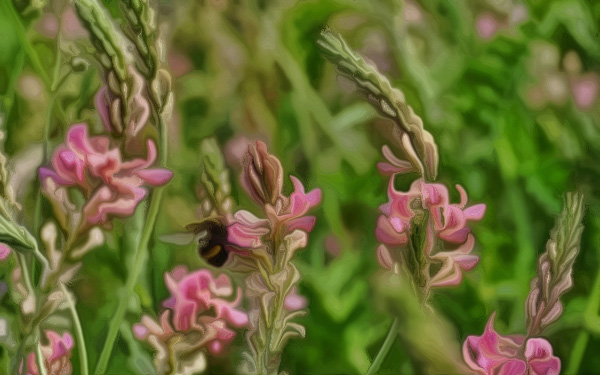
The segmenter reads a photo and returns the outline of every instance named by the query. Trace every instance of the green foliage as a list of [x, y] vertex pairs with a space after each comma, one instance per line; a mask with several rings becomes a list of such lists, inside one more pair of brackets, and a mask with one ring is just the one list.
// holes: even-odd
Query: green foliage
[[[585, 0], [527, 1], [525, 18], [516, 23], [517, 1], [401, 1], [333, 0], [215, 2], [186, 0], [158, 1], [158, 29], [143, 29], [146, 12], [121, 13], [122, 1], [82, 2], [78, 5], [83, 18], [97, 11], [118, 21], [95, 24], [95, 43], [102, 46], [105, 66], [113, 68], [126, 82], [128, 57], [118, 54], [110, 45], [123, 43], [124, 36], [114, 31], [127, 16], [136, 22], [126, 35], [140, 38], [128, 50], [145, 58], [144, 73], [155, 78], [155, 60], [166, 57], [174, 75], [175, 115], [169, 127], [168, 165], [176, 176], [166, 189], [140, 282], [133, 286], [136, 297], [128, 307], [108, 367], [109, 373], [148, 373], [151, 363], [151, 349], [133, 339], [130, 326], [144, 313], [156, 313], [167, 296], [163, 273], [182, 263], [190, 268], [209, 267], [197, 257], [195, 247], [162, 244], [158, 236], [184, 230], [184, 226], [201, 216], [201, 183], [230, 193], [237, 206], [254, 209], [239, 187], [238, 137], [266, 140], [287, 171], [301, 179], [309, 189], [321, 187], [323, 198], [308, 248], [298, 253], [298, 267], [303, 277], [298, 292], [308, 298], [310, 313], [299, 322], [307, 328], [307, 338], [290, 340], [283, 355], [281, 368], [292, 373], [365, 373], [381, 346], [391, 323], [387, 310], [394, 309], [406, 317], [401, 326], [407, 332], [391, 346], [380, 373], [420, 373], [432, 354], [419, 348], [413, 337], [423, 332], [434, 336], [440, 326], [453, 328], [443, 334], [461, 342], [468, 335], [481, 333], [489, 315], [495, 311], [497, 328], [507, 333], [525, 332], [526, 322], [523, 306], [550, 228], [561, 207], [561, 195], [568, 190], [582, 190], [588, 211], [581, 240], [581, 251], [573, 266], [573, 288], [563, 297], [564, 315], [545, 331], [566, 373], [598, 373], [600, 286], [600, 167], [600, 105], [597, 98], [588, 108], [577, 105], [572, 88], [583, 76], [600, 74], [598, 26], [600, 4]], [[430, 302], [441, 317], [436, 328], [423, 322], [411, 296], [386, 290], [377, 277], [375, 228], [379, 205], [386, 201], [386, 180], [375, 170], [382, 145], [389, 143], [393, 122], [378, 115], [322, 56], [316, 42], [325, 27], [343, 36], [349, 47], [373, 63], [405, 97], [437, 144], [439, 156], [438, 180], [450, 186], [458, 183], [465, 187], [472, 202], [487, 204], [486, 218], [473, 226], [481, 261], [458, 288], [438, 291]], [[45, 162], [72, 122], [100, 123], [92, 103], [100, 81], [96, 63], [83, 71], [70, 70], [74, 51], [91, 60], [94, 50], [88, 41], [74, 42], [41, 35], [41, 16], [61, 14], [60, 1], [50, 1], [40, 11], [23, 1], [0, 0], [0, 127], [4, 131], [3, 148], [9, 160], [36, 150], [34, 143], [43, 142], [43, 158], [32, 165], [9, 163], [7, 169], [23, 174], [16, 199], [25, 203], [20, 223], [34, 223], [37, 212], [51, 212], [46, 203], [36, 204], [39, 194], [35, 168]], [[116, 223], [104, 246], [87, 255], [73, 289], [89, 352], [90, 368], [94, 369], [132, 264], [136, 238], [120, 239], [130, 226]], [[28, 231], [0, 217], [0, 240], [22, 249], [38, 247]], [[483, 14], [491, 14], [497, 22], [498, 32], [486, 39], [476, 31]], [[209, 360], [211, 373], [231, 373], [235, 356]], [[143, 49], [156, 33], [172, 36], [162, 52]], [[7, 297], [0, 297], [0, 317], [19, 313]], [[582, 71], [570, 74], [566, 56], [572, 52], [578, 57]], [[0, 373], [11, 366], [7, 349], [0, 352]], [[546, 89], [556, 81], [565, 95]], [[238, 338], [230, 353], [238, 352], [244, 341]], [[78, 369], [79, 355], [74, 350], [74, 369]], [[133, 8], [146, 1], [127, 1]], [[219, 173], [223, 166], [229, 169], [229, 176]]]

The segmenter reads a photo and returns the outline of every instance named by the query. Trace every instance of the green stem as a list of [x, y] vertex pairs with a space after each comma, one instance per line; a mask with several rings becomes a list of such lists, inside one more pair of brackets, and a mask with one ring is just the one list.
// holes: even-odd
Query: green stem
[[81, 323], [72, 298], [68, 293], [68, 291], [64, 284], [65, 283], [60, 283], [61, 288], [68, 300], [68, 306], [72, 316], [75, 332], [80, 360], [80, 375], [89, 375], [88, 365], [87, 352], [82, 328]]
[[38, 368], [38, 374], [41, 375], [46, 375], [46, 369], [44, 363], [44, 359], [43, 354], [41, 350], [40, 341], [39, 327], [35, 329], [37, 330], [36, 335], [37, 339], [35, 345], [35, 355]]
[[[109, 359], [122, 321], [126, 310], [127, 304], [134, 292], [134, 288], [138, 279], [144, 264], [148, 249], [148, 245], [158, 214], [163, 194], [165, 187], [161, 187], [154, 190], [150, 205], [146, 222], [143, 230], [141, 239], [136, 249], [132, 271], [129, 273], [125, 288], [125, 295], [119, 301], [116, 313], [110, 323], [109, 330], [96, 368], [95, 375], [104, 374], [107, 368]], [[167, 139], [167, 127], [165, 122], [161, 115], [159, 115], [159, 127], [161, 135], [161, 152], [160, 159], [162, 165], [166, 165], [168, 144]]]
[[158, 213], [164, 189], [164, 187], [156, 189], [153, 194], [148, 213], [148, 217], [143, 230], [141, 239], [135, 253], [133, 266], [132, 270], [129, 274], [125, 287], [125, 293], [119, 300], [117, 310], [110, 323], [107, 335], [96, 369], [95, 374], [99, 375], [105, 373], [115, 341], [129, 301], [134, 292], [134, 288], [141, 272], [146, 258], [147, 249], [151, 234], [152, 234]]
[[580, 331], [576, 339], [575, 343], [571, 351], [569, 361], [569, 365], [565, 373], [568, 374], [575, 374], [579, 373], [579, 368], [584, 355], [589, 338], [590, 334], [585, 331]]
[[399, 319], [395, 318], [392, 323], [383, 344], [380, 349], [372, 363], [366, 375], [373, 375], [378, 372], [380, 367], [387, 355], [397, 336], [399, 327]]

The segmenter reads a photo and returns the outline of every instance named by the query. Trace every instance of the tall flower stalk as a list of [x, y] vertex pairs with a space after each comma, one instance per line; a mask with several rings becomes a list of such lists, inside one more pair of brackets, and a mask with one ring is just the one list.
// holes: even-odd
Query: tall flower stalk
[[[84, 0], [75, 2], [77, 13], [89, 32], [100, 56], [99, 60], [106, 70], [106, 87], [100, 90], [97, 97], [97, 104], [101, 107], [100, 114], [107, 131], [121, 137], [128, 150], [136, 151], [142, 148], [144, 143], [143, 130], [148, 123], [153, 123], [158, 133], [159, 143], [158, 152], [160, 163], [165, 166], [167, 157], [167, 129], [171, 114], [173, 102], [170, 74], [165, 70], [160, 68], [163, 62], [157, 52], [160, 42], [155, 16], [147, 1], [125, 1], [120, 4], [129, 17], [124, 31], [120, 31], [99, 2], [95, 0]], [[127, 307], [127, 303], [134, 293], [134, 289], [146, 259], [147, 249], [154, 227], [162, 199], [163, 189], [159, 188], [153, 192], [134, 255], [134, 259], [126, 281], [124, 291], [109, 325], [107, 335], [95, 370], [95, 374], [102, 374], [106, 372], [111, 353]], [[134, 30], [142, 30], [142, 38], [138, 38]]]
[[303, 185], [296, 177], [290, 176], [294, 190], [289, 196], [283, 193], [283, 170], [279, 160], [268, 152], [265, 144], [259, 141], [250, 144], [243, 161], [243, 171], [241, 177], [242, 186], [249, 197], [261, 208], [264, 217], [260, 218], [245, 210], [241, 210], [222, 218], [227, 227], [227, 251], [232, 255], [226, 266], [233, 270], [247, 273], [245, 293], [250, 301], [249, 317], [250, 329], [246, 335], [249, 351], [245, 353], [245, 359], [239, 369], [241, 373], [273, 375], [279, 374], [279, 367], [283, 349], [290, 338], [305, 335], [304, 327], [293, 320], [305, 314], [306, 300], [295, 292], [301, 275], [292, 261], [295, 252], [308, 244], [308, 235], [315, 224], [315, 217], [306, 214], [321, 201], [321, 192], [317, 189], [306, 193]]
[[531, 283], [531, 289], [525, 305], [527, 321], [527, 335], [502, 336], [494, 330], [494, 313], [490, 318], [482, 336], [468, 336], [463, 345], [463, 355], [468, 366], [479, 374], [487, 375], [500, 373], [510, 375], [526, 374], [539, 375], [556, 375], [560, 373], [561, 363], [560, 359], [554, 356], [551, 344], [540, 336], [545, 328], [557, 320], [562, 315], [563, 309], [560, 297], [572, 287], [572, 270], [575, 259], [579, 252], [581, 236], [583, 229], [582, 221], [584, 209], [582, 193], [566, 193], [563, 209], [556, 221], [555, 227], [551, 231], [546, 247], [546, 251], [539, 256], [537, 274]]
[[[377, 249], [377, 259], [381, 266], [397, 275], [407, 271], [411, 276], [412, 289], [419, 298], [425, 311], [432, 312], [428, 302], [432, 288], [458, 285], [461, 281], [463, 273], [472, 269], [478, 264], [479, 257], [471, 253], [476, 243], [467, 222], [481, 220], [485, 214], [486, 204], [467, 206], [467, 192], [459, 185], [455, 185], [460, 195], [460, 203], [451, 203], [448, 190], [444, 184], [430, 182], [437, 178], [439, 159], [437, 146], [432, 136], [424, 127], [421, 119], [408, 104], [403, 93], [398, 89], [391, 86], [390, 81], [350, 48], [341, 36], [324, 30], [318, 43], [325, 57], [336, 66], [339, 73], [354, 82], [357, 89], [383, 116], [393, 121], [391, 142], [403, 153], [403, 158], [397, 156], [387, 144], [381, 149], [385, 160], [377, 165], [381, 173], [389, 177], [388, 190], [388, 202], [380, 207], [382, 214], [378, 220], [375, 235], [380, 244]], [[399, 325], [396, 317], [385, 341], [368, 373], [374, 375], [390, 347]], [[394, 184], [396, 175], [415, 171], [422, 177], [415, 181], [407, 192], [396, 191]]]

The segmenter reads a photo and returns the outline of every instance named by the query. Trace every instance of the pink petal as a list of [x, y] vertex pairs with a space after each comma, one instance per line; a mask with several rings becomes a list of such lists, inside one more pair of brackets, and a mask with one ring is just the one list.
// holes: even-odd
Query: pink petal
[[315, 224], [316, 220], [315, 216], [305, 216], [289, 220], [286, 224], [287, 232], [291, 232], [297, 229], [307, 232], [311, 232]]
[[161, 186], [165, 184], [170, 181], [173, 176], [173, 172], [171, 170], [159, 168], [154, 169], [146, 169], [138, 170], [135, 174], [143, 180], [152, 186]]
[[138, 324], [134, 324], [132, 330], [135, 337], [139, 340], [143, 340], [148, 336], [149, 332], [148, 328], [143, 325], [144, 324], [136, 323]]
[[486, 209], [486, 205], [484, 204], [479, 204], [469, 207], [464, 210], [464, 214], [467, 219], [470, 220], [480, 220], [484, 217]]
[[389, 219], [382, 215], [378, 220], [375, 234], [378, 241], [388, 245], [395, 246], [401, 246], [405, 245], [408, 241], [408, 237], [406, 232], [397, 232], [390, 222]]
[[384, 268], [390, 270], [393, 268], [393, 259], [389, 249], [384, 245], [379, 245], [377, 249], [377, 259], [379, 264]]

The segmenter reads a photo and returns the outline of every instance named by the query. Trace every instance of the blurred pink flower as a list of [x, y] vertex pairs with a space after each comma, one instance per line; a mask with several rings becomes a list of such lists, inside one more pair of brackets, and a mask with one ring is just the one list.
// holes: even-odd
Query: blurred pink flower
[[503, 336], [494, 331], [494, 313], [490, 318], [482, 336], [468, 336], [463, 345], [463, 357], [468, 366], [479, 374], [492, 375], [490, 374], [517, 375], [527, 374], [536, 375], [559, 375], [561, 364], [559, 358], [553, 356], [552, 348], [549, 342], [542, 338], [530, 338], [525, 341], [525, 337], [520, 335]]
[[577, 78], [573, 80], [571, 88], [573, 96], [576, 106], [580, 109], [588, 109], [594, 104], [598, 97], [600, 78], [595, 74], [588, 74]]
[[[64, 333], [62, 337], [58, 334], [52, 331], [45, 331], [50, 344], [41, 348], [44, 359], [44, 365], [47, 373], [53, 375], [69, 375], [73, 373], [72, 365], [70, 361], [71, 352], [74, 346], [74, 342], [72, 336], [68, 333]], [[39, 375], [39, 369], [36, 362], [34, 353], [30, 353], [27, 358], [27, 371], [24, 375]], [[23, 374], [23, 362], [21, 365], [19, 373]]]
[[7, 259], [8, 259], [12, 252], [11, 248], [5, 244], [4, 243], [0, 243], [0, 261], [4, 261]]
[[122, 161], [120, 149], [116, 148], [109, 149], [110, 139], [105, 136], [88, 137], [86, 124], [76, 124], [70, 128], [67, 134], [65, 144], [58, 146], [51, 160], [53, 168], [39, 168], [39, 175], [45, 187], [48, 177], [57, 185], [70, 186], [75, 185], [83, 189], [85, 194], [89, 197], [83, 209], [87, 222], [83, 226], [90, 226], [107, 223], [108, 215], [130, 216], [134, 211], [136, 206], [145, 196], [147, 192], [142, 185], [159, 186], [166, 184], [174, 175], [171, 170], [160, 168], [148, 168], [155, 162], [157, 155], [156, 147], [153, 141], [147, 140], [147, 158]]
[[499, 22], [492, 14], [488, 13], [483, 14], [478, 16], [476, 20], [476, 30], [478, 35], [483, 39], [491, 39], [495, 35], [498, 30], [500, 26]]
[[248, 325], [248, 317], [246, 313], [236, 308], [241, 302], [241, 290], [238, 290], [237, 298], [231, 301], [224, 299], [233, 296], [234, 290], [227, 275], [222, 274], [215, 278], [208, 269], [189, 272], [183, 267], [176, 267], [171, 273], [165, 273], [165, 282], [172, 296], [164, 301], [163, 306], [167, 309], [159, 316], [160, 323], [155, 322], [149, 316], [144, 316], [141, 323], [134, 325], [133, 330], [136, 337], [141, 340], [147, 340], [155, 346], [156, 340], [148, 338], [153, 335], [163, 346], [167, 346], [170, 338], [179, 334], [185, 342], [186, 335], [193, 339], [194, 350], [199, 350], [204, 346], [213, 354], [220, 354], [235, 336], [235, 332], [227, 326], [242, 327]]

